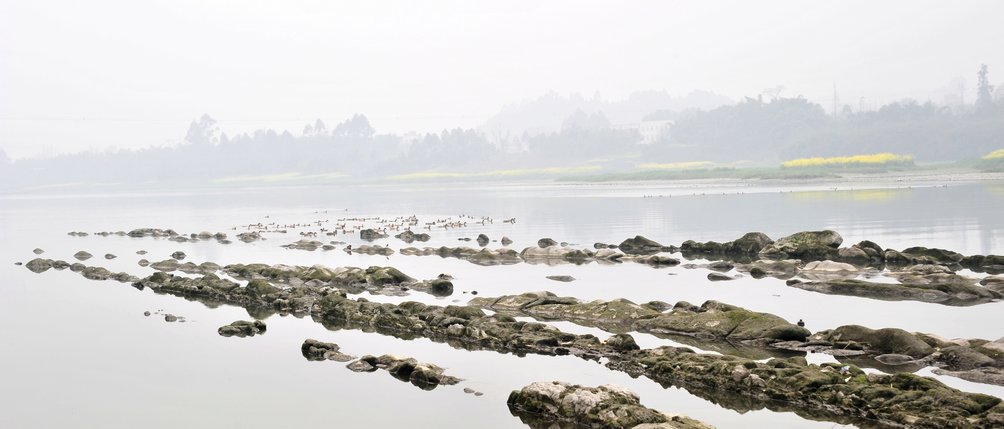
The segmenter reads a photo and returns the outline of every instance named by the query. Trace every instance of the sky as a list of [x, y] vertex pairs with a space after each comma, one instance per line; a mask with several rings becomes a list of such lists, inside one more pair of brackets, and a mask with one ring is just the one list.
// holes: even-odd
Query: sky
[[982, 62], [990, 67], [992, 83], [1004, 82], [1004, 2], [998, 1], [653, 1], [357, 1], [154, 0], [30, 1], [0, 0], [0, 147], [13, 159], [71, 152], [178, 144], [191, 121], [206, 112], [219, 121], [222, 130], [231, 134], [267, 127], [298, 131], [318, 117], [330, 126], [356, 113], [366, 114], [379, 132], [435, 132], [445, 128], [476, 127], [504, 106], [551, 92], [588, 94], [616, 101], [638, 90], [663, 90], [681, 96], [695, 90], [707, 90], [738, 99], [781, 85], [786, 96], [802, 95], [829, 108], [835, 84], [842, 103], [872, 105], [907, 98], [940, 102], [961, 77], [968, 101], [975, 97], [975, 73]]

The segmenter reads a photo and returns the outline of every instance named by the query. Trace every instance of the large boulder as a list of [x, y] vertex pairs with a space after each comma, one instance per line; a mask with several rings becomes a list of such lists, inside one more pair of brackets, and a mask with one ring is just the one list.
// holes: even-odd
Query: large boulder
[[875, 330], [857, 325], [845, 325], [832, 330], [818, 333], [821, 337], [837, 346], [863, 346], [867, 350], [879, 354], [900, 354], [918, 358], [925, 357], [934, 352], [933, 348], [916, 335], [897, 328], [886, 328]]
[[659, 243], [639, 235], [632, 238], [626, 239], [617, 247], [626, 254], [643, 255], [648, 255], [658, 253], [664, 251], [664, 246]]
[[796, 326], [777, 316], [771, 314], [754, 312], [749, 310], [715, 301], [708, 301], [695, 311], [688, 305], [676, 306], [672, 312], [659, 314], [655, 317], [639, 320], [635, 324], [639, 331], [663, 334], [674, 334], [709, 339], [764, 340], [801, 341], [811, 334], [803, 327]]
[[805, 231], [793, 234], [782, 238], [762, 249], [759, 255], [764, 258], [773, 259], [787, 259], [792, 258], [804, 260], [812, 260], [833, 259], [838, 257], [838, 249], [843, 240], [837, 232], [828, 230], [820, 231]]

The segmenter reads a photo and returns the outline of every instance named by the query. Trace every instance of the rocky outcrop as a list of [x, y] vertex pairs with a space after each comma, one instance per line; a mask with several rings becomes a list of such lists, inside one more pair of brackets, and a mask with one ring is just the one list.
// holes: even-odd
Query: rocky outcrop
[[262, 239], [261, 235], [255, 231], [249, 232], [244, 232], [237, 235], [237, 238], [243, 242], [248, 243], [254, 242]]
[[145, 228], [140, 228], [129, 231], [126, 235], [130, 237], [171, 237], [179, 235], [178, 233], [171, 229]]
[[301, 347], [301, 353], [308, 361], [325, 361], [329, 360], [339, 362], [348, 362], [357, 359], [353, 356], [345, 354], [340, 351], [340, 346], [334, 343], [327, 343], [312, 339], [306, 339]]
[[280, 246], [288, 249], [299, 250], [314, 251], [324, 246], [324, 243], [316, 240], [312, 240], [305, 238], [292, 243], [286, 245]]
[[394, 237], [399, 239], [407, 243], [411, 243], [415, 241], [426, 242], [431, 238], [429, 234], [424, 233], [420, 233], [416, 234], [410, 230], [405, 231], [394, 236]]
[[809, 331], [772, 314], [760, 313], [712, 300], [706, 302], [697, 308], [678, 304], [670, 313], [662, 313], [655, 317], [640, 319], [635, 324], [636, 330], [658, 334], [679, 335], [714, 340], [731, 340], [764, 345], [779, 341], [803, 340], [810, 335]]
[[649, 429], [657, 428], [694, 429], [711, 429], [711, 427], [692, 419], [680, 416], [670, 417], [640, 404], [638, 395], [622, 387], [611, 385], [603, 385], [595, 388], [554, 381], [555, 382], [536, 382], [510, 393], [507, 404], [512, 414], [518, 417], [531, 428], [540, 429], [555, 427], [555, 423], [566, 423], [576, 427], [628, 428]]
[[648, 307], [639, 305], [624, 299], [609, 301], [598, 300], [590, 302], [584, 302], [572, 297], [560, 297], [550, 292], [543, 291], [497, 297], [480, 297], [472, 299], [468, 305], [491, 310], [505, 314], [518, 316], [525, 315], [544, 320], [564, 320], [587, 326], [599, 327], [610, 332], [627, 332], [633, 329], [636, 321], [657, 316], [660, 312]]
[[[1000, 399], [985, 395], [960, 392], [931, 379], [905, 374], [887, 375], [866, 375], [852, 365], [836, 364], [808, 365], [803, 358], [773, 359], [763, 362], [733, 356], [698, 354], [687, 348], [663, 347], [653, 349], [625, 350], [626, 339], [622, 334], [604, 342], [594, 336], [567, 333], [545, 324], [521, 321], [503, 314], [487, 315], [478, 308], [466, 306], [435, 306], [412, 302], [396, 304], [370, 302], [363, 299], [348, 299], [343, 291], [322, 287], [282, 288], [241, 286], [237, 283], [207, 275], [193, 280], [158, 272], [133, 284], [138, 288], [151, 288], [157, 293], [175, 295], [213, 305], [225, 303], [243, 306], [251, 313], [263, 308], [283, 312], [302, 311], [329, 329], [355, 329], [408, 339], [423, 337], [460, 348], [518, 354], [572, 355], [591, 360], [607, 358], [606, 366], [636, 376], [643, 375], [662, 384], [683, 387], [696, 395], [738, 410], [768, 409], [794, 412], [806, 417], [850, 424], [866, 422], [891, 427], [924, 428], [959, 427], [990, 428], [1004, 422], [1004, 409]], [[753, 319], [753, 324], [740, 323], [735, 331], [763, 330], [764, 324]], [[997, 345], [989, 342], [971, 343], [973, 350], [996, 350]], [[741, 310], [735, 318], [745, 317]]]
[[426, 281], [419, 281], [392, 267], [373, 266], [365, 269], [354, 267], [345, 267], [331, 268], [321, 265], [315, 265], [310, 267], [283, 265], [249, 264], [232, 264], [222, 268], [225, 273], [240, 279], [261, 279], [282, 284], [287, 284], [295, 288], [322, 288], [326, 287], [337, 288], [355, 294], [365, 292], [381, 295], [406, 295], [409, 290], [415, 290], [432, 294], [436, 296], [449, 296], [453, 291], [453, 285], [447, 280], [439, 278]]
[[649, 255], [671, 250], [671, 249], [645, 237], [639, 235], [625, 240], [617, 247], [624, 253], [631, 255]]
[[843, 240], [839, 234], [830, 230], [806, 231], [793, 234], [779, 239], [763, 248], [759, 253], [760, 258], [777, 260], [790, 259], [800, 259], [806, 261], [814, 260], [835, 259], [839, 256], [838, 249]]
[[699, 242], [688, 240], [681, 244], [680, 251], [688, 259], [702, 258], [707, 259], [749, 260], [755, 256], [773, 242], [767, 235], [759, 232], [750, 232], [735, 240], [722, 243], [713, 241]]
[[241, 337], [252, 337], [256, 335], [260, 335], [265, 333], [267, 328], [265, 323], [259, 320], [249, 321], [242, 321], [236, 321], [218, 328], [218, 335], [225, 337], [230, 337], [234, 336]]
[[792, 281], [789, 286], [800, 289], [832, 295], [854, 296], [889, 301], [901, 301], [908, 300], [934, 303], [953, 306], [968, 306], [991, 302], [1002, 298], [1002, 294], [985, 287], [961, 283], [937, 283], [933, 284], [915, 283], [885, 283], [854, 279], [832, 279], [823, 281], [798, 282]]
[[437, 248], [427, 247], [421, 249], [412, 247], [400, 249], [401, 255], [418, 256], [429, 256], [436, 255], [444, 258], [451, 257], [467, 261], [479, 265], [485, 266], [517, 264], [523, 262], [519, 255], [515, 250], [509, 249], [476, 249], [468, 247], [444, 247]]
[[379, 239], [387, 238], [389, 236], [385, 232], [373, 229], [364, 229], [360, 231], [360, 239], [367, 241], [373, 241]]
[[419, 362], [412, 358], [390, 355], [375, 356], [367, 355], [347, 365], [350, 370], [357, 372], [372, 372], [382, 368], [399, 380], [408, 382], [424, 390], [432, 390], [441, 385], [454, 385], [463, 380], [444, 374], [444, 369], [433, 364]]

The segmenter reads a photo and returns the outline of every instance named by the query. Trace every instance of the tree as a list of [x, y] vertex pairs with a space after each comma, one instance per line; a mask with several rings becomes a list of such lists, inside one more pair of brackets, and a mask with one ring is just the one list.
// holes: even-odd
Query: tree
[[988, 67], [986, 64], [982, 64], [977, 74], [978, 78], [977, 89], [977, 95], [976, 106], [977, 110], [985, 110], [993, 106], [993, 86], [989, 84]]
[[367, 138], [371, 137], [375, 134], [375, 130], [370, 124], [365, 115], [357, 114], [351, 118], [339, 124], [334, 128], [333, 133], [334, 136], [346, 137], [360, 137]]
[[214, 119], [207, 114], [205, 114], [197, 120], [192, 122], [186, 134], [185, 141], [193, 144], [202, 145], [214, 144], [219, 143], [219, 129]]

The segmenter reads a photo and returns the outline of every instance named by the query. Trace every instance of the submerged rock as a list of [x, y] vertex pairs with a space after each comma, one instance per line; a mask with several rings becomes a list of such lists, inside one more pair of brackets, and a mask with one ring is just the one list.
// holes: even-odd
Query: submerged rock
[[564, 282], [571, 282], [575, 280], [575, 278], [571, 276], [567, 275], [553, 275], [549, 276], [546, 276], [547, 279], [555, 281]]
[[265, 323], [259, 320], [249, 321], [240, 320], [218, 328], [218, 334], [225, 337], [237, 336], [238, 337], [249, 337], [264, 334], [267, 328]]
[[93, 255], [85, 251], [79, 251], [73, 255], [76, 259], [81, 261], [85, 261], [91, 258]]

